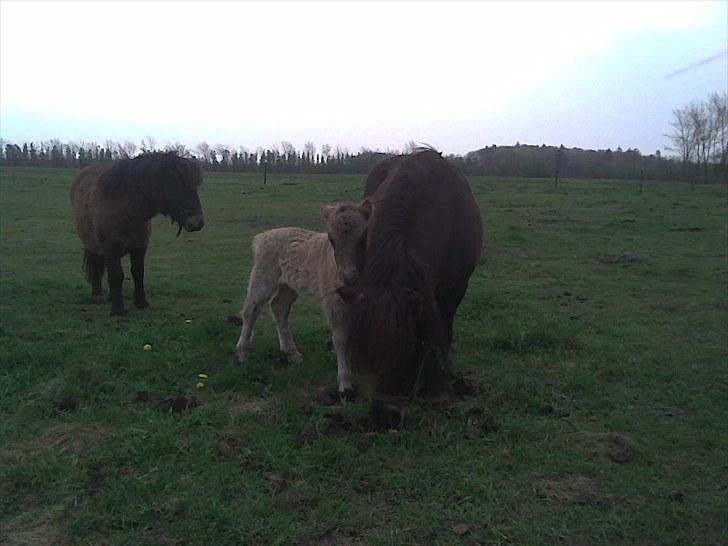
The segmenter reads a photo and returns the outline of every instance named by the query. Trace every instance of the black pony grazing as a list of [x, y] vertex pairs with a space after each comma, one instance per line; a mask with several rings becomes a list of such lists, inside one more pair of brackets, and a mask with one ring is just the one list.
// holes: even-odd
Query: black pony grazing
[[[480, 212], [467, 181], [461, 172], [430, 148], [409, 155], [389, 158], [374, 168], [366, 180], [365, 195], [373, 199], [373, 212], [369, 220], [363, 270], [354, 284], [340, 288], [338, 292], [349, 305], [350, 314], [347, 349], [351, 364], [367, 371], [375, 390], [372, 411], [388, 407], [387, 398], [395, 401], [410, 397], [418, 391], [431, 396], [449, 396], [451, 373], [448, 356], [452, 340], [454, 315], [466, 291], [469, 279], [481, 255], [482, 227]], [[400, 419], [405, 413], [396, 406]]]
[[91, 165], [83, 169], [72, 184], [71, 195], [76, 229], [84, 247], [84, 266], [87, 277], [92, 286], [92, 296], [95, 302], [102, 302], [102, 279], [104, 268], [108, 271], [108, 279], [111, 295], [111, 315], [122, 315], [126, 314], [122, 296], [123, 271], [120, 258], [130, 253], [132, 275], [135, 285], [134, 303], [139, 309], [148, 307], [144, 286], [144, 259], [151, 233], [151, 218], [158, 214], [166, 215], [179, 225], [178, 236], [183, 227], [188, 232], [202, 230], [204, 218], [198, 192], [202, 179], [201, 170], [195, 161], [180, 157], [173, 153], [148, 153], [135, 158]]

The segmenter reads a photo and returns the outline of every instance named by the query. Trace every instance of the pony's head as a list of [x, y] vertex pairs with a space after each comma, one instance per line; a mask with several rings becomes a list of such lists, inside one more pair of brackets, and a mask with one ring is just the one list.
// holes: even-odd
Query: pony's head
[[158, 195], [160, 212], [169, 215], [173, 223], [178, 223], [180, 231], [184, 228], [188, 232], [200, 231], [204, 225], [204, 216], [198, 192], [198, 188], [202, 182], [202, 172], [196, 161], [178, 156], [173, 153], [159, 154], [159, 166], [157, 173], [159, 186]]
[[431, 304], [417, 291], [403, 287], [355, 287], [343, 286], [336, 291], [347, 305], [347, 357], [355, 368], [367, 372], [377, 394], [392, 396], [408, 396], [417, 386], [417, 380], [435, 343], [441, 334], [439, 323]]
[[372, 201], [369, 197], [358, 204], [352, 203], [338, 203], [323, 207], [322, 215], [327, 227], [328, 236], [334, 252], [334, 257], [336, 262], [341, 283], [345, 285], [352, 285], [358, 278], [363, 266], [365, 243], [366, 245], [367, 224], [372, 211]]

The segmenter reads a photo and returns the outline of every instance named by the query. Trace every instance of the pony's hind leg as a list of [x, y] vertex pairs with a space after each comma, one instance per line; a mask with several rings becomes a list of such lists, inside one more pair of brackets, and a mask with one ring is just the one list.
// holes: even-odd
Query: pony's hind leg
[[84, 249], [84, 254], [83, 263], [87, 279], [90, 283], [92, 288], [92, 301], [97, 304], [103, 303], [102, 284], [104, 269], [104, 257], [100, 255], [94, 254], [87, 249]]
[[144, 286], [144, 261], [146, 248], [142, 248], [131, 251], [130, 256], [132, 277], [134, 281], [134, 303], [137, 308], [142, 309], [149, 307]]
[[273, 316], [276, 323], [280, 349], [287, 355], [287, 358], [290, 363], [301, 363], [303, 360], [303, 356], [298, 350], [293, 339], [289, 323], [289, 315], [291, 307], [299, 295], [287, 285], [280, 284], [277, 291], [270, 304]]
[[265, 279], [265, 275], [261, 276], [254, 266], [243, 308], [237, 315], [242, 321], [241, 333], [236, 346], [236, 355], [239, 362], [242, 363], [247, 359], [251, 346], [254, 325], [262, 309], [271, 298], [275, 292], [276, 288], [276, 284]]
[[107, 252], [104, 257], [107, 271], [112, 303], [111, 308], [111, 315], [122, 316], [126, 315], [126, 311], [124, 307], [122, 290], [122, 286], [124, 278], [124, 274], [121, 264], [121, 256], [116, 253]]

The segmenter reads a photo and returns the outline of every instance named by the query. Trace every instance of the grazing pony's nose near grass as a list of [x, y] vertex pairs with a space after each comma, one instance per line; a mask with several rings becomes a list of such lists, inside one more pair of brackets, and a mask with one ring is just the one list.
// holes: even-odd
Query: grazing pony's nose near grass
[[184, 226], [185, 230], [189, 232], [193, 232], [198, 231], [202, 229], [204, 225], [204, 215], [201, 213], [192, 215], [186, 218], [184, 222]]

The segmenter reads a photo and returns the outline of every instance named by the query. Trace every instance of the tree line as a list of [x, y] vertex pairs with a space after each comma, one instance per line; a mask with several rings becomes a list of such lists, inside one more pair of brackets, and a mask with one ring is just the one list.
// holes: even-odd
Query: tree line
[[721, 174], [721, 183], [726, 183], [726, 176], [728, 156], [728, 93], [713, 93], [706, 100], [693, 102], [682, 108], [673, 111], [673, 118], [670, 124], [672, 132], [666, 135], [671, 143], [670, 150], [678, 154], [681, 166], [681, 178], [686, 179], [699, 179], [703, 181], [710, 181], [716, 170]]
[[[704, 102], [696, 102], [673, 112], [672, 133], [665, 135], [678, 155], [665, 157], [658, 151], [646, 156], [636, 149], [596, 150], [540, 145], [489, 146], [463, 155], [447, 155], [448, 159], [459, 166], [466, 174], [511, 177], [561, 177], [615, 179], [679, 180], [727, 184], [728, 134], [727, 95], [715, 93]], [[258, 173], [366, 174], [385, 157], [401, 152], [396, 150], [376, 151], [363, 148], [353, 153], [345, 148], [324, 144], [320, 148], [308, 141], [300, 151], [287, 140], [266, 148], [259, 147], [254, 150], [220, 144], [212, 146], [203, 141], [192, 149], [179, 142], [158, 146], [154, 138], [147, 136], [138, 144], [132, 141], [119, 142], [108, 140], [102, 145], [94, 142], [63, 142], [56, 140], [18, 144], [0, 141], [0, 165], [16, 167], [51, 167], [82, 168], [94, 162], [118, 160], [153, 151], [174, 151], [179, 155], [196, 159], [205, 170], [215, 172]], [[407, 153], [417, 148], [415, 142], [408, 142], [402, 152]]]

